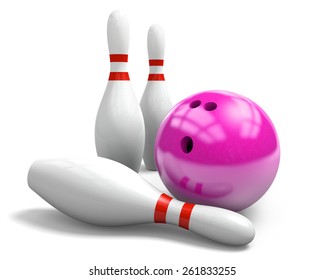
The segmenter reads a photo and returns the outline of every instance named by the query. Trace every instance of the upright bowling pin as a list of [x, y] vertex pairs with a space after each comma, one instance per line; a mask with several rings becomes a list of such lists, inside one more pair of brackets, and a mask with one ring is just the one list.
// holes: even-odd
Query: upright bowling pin
[[141, 164], [144, 149], [145, 133], [144, 122], [140, 106], [131, 86], [129, 76], [127, 69], [129, 42], [129, 25], [127, 17], [119, 11], [114, 11], [109, 16], [107, 28], [108, 43], [110, 55], [110, 73], [108, 83], [98, 111], [95, 128], [95, 136], [96, 148], [98, 156], [114, 160], [123, 164], [138, 172]]
[[238, 213], [216, 207], [191, 204], [182, 202], [163, 194], [135, 172], [120, 163], [110, 160], [96, 157], [88, 160], [80, 159], [62, 159], [40, 160], [33, 163], [28, 174], [28, 184], [36, 193], [53, 206], [63, 213], [79, 220], [92, 224], [108, 226], [116, 226], [145, 223], [167, 223], [179, 226], [197, 233], [215, 241], [232, 245], [245, 245], [253, 240], [255, 233], [252, 223], [246, 218]]
[[142, 98], [140, 103], [145, 123], [145, 146], [143, 158], [147, 169], [152, 170], [157, 170], [154, 158], [154, 148], [156, 135], [162, 121], [172, 106], [166, 87], [163, 71], [165, 44], [165, 38], [163, 29], [158, 25], [152, 25], [148, 31], [147, 44], [150, 70], [147, 84]]

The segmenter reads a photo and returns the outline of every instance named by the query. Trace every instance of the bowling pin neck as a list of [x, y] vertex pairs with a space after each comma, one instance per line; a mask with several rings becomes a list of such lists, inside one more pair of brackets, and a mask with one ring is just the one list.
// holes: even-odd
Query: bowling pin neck
[[129, 42], [129, 23], [127, 17], [121, 11], [117, 10], [110, 14], [108, 21], [107, 27], [107, 31], [108, 43], [110, 55], [110, 70], [109, 81], [129, 80], [129, 75], [127, 69], [128, 56]]
[[163, 29], [158, 25], [153, 25], [149, 28], [147, 40], [147, 44], [149, 60], [149, 68], [150, 66], [148, 81], [164, 81], [163, 66], [164, 62], [165, 42], [165, 37]]
[[148, 81], [163, 81], [165, 80], [163, 70], [164, 59], [149, 59], [149, 72]]
[[162, 194], [159, 198], [157, 202], [155, 210], [154, 219], [155, 223], [166, 223], [179, 226], [186, 229], [190, 229], [189, 228], [190, 219], [192, 210], [195, 204], [183, 202], [172, 198], [166, 194]]
[[192, 210], [195, 204], [188, 203], [182, 202], [172, 198], [165, 194], [162, 194], [159, 198], [156, 204], [154, 215], [154, 219], [155, 223], [166, 223], [170, 224], [177, 225], [186, 229], [189, 229], [189, 223]]
[[161, 194], [156, 203], [154, 215], [154, 223], [166, 223], [175, 225], [197, 233], [208, 238], [225, 244], [236, 245], [245, 245], [252, 241], [255, 235], [255, 229], [251, 222], [243, 216], [237, 213], [228, 210], [215, 207], [199, 205], [179, 201], [170, 197], [165, 194]]
[[126, 54], [111, 54], [110, 57], [110, 75], [109, 80], [129, 80], [128, 69], [127, 71], [128, 59], [128, 55]]

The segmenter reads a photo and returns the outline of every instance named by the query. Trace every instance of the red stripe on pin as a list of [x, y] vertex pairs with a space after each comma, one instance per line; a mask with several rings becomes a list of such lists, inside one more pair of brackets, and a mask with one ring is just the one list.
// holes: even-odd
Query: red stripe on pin
[[148, 81], [163, 81], [165, 80], [164, 75], [165, 74], [149, 74], [148, 79]]
[[107, 80], [130, 80], [128, 72], [110, 72], [109, 79]]
[[128, 62], [128, 54], [110, 54], [110, 62]]
[[164, 64], [164, 60], [155, 59], [151, 59], [150, 61], [149, 59], [149, 66], [163, 66]]
[[162, 194], [159, 198], [156, 204], [154, 215], [154, 222], [157, 223], [166, 223], [166, 219], [167, 211], [169, 204], [172, 199], [171, 197], [165, 194]]
[[189, 228], [190, 217], [193, 209], [195, 205], [196, 204], [186, 203], [185, 203], [182, 208], [180, 215], [179, 222], [179, 226], [188, 230]]

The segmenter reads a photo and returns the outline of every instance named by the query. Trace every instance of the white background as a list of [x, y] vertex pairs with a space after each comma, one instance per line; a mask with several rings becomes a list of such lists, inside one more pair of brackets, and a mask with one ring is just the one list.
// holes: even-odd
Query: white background
[[[193, 1], [29, 1], [1, 1], [0, 12], [1, 41], [0, 46], [0, 103], [1, 137], [0, 154], [1, 174], [0, 279], [94, 279], [87, 271], [94, 266], [123, 268], [148, 266], [152, 268], [162, 267], [182, 270], [182, 266], [235, 266], [238, 274], [227, 279], [321, 279], [325, 274], [323, 265], [324, 241], [324, 170], [325, 144], [324, 121], [325, 70], [324, 7], [322, 1]], [[146, 43], [147, 30], [152, 23], [159, 23], [166, 31], [165, 77], [173, 104], [197, 92], [210, 89], [224, 89], [245, 95], [260, 105], [272, 119], [277, 129], [281, 145], [281, 160], [279, 172], [271, 188], [259, 202], [243, 212], [256, 225], [256, 239], [246, 247], [235, 248], [219, 245], [184, 230], [165, 225], [149, 225], [118, 228], [103, 228], [91, 226], [72, 220], [55, 210], [28, 188], [26, 181], [29, 166], [34, 160], [46, 157], [95, 156], [94, 125], [98, 107], [106, 85], [109, 72], [109, 56], [106, 37], [107, 16], [115, 9], [122, 9], [127, 13], [131, 26], [131, 40], [129, 58], [129, 70], [134, 89], [139, 100], [145, 87], [148, 71]], [[142, 167], [141, 174], [159, 187], [163, 187], [157, 173], [147, 172]], [[215, 279], [211, 277], [168, 276], [155, 279]], [[141, 279], [141, 277], [103, 277], [95, 279]]]

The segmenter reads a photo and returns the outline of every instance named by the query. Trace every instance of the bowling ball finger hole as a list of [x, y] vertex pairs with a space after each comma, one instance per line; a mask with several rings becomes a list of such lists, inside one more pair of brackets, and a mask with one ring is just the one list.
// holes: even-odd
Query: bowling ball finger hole
[[191, 107], [189, 108], [196, 108], [200, 106], [201, 105], [201, 101], [200, 100], [196, 100], [192, 102], [191, 102], [189, 106]]
[[208, 102], [204, 105], [204, 109], [208, 111], [212, 111], [216, 109], [217, 108], [217, 104], [214, 102]]
[[192, 151], [193, 147], [193, 141], [191, 137], [187, 136], [183, 137], [180, 144], [181, 144], [181, 148], [184, 153], [190, 153]]

